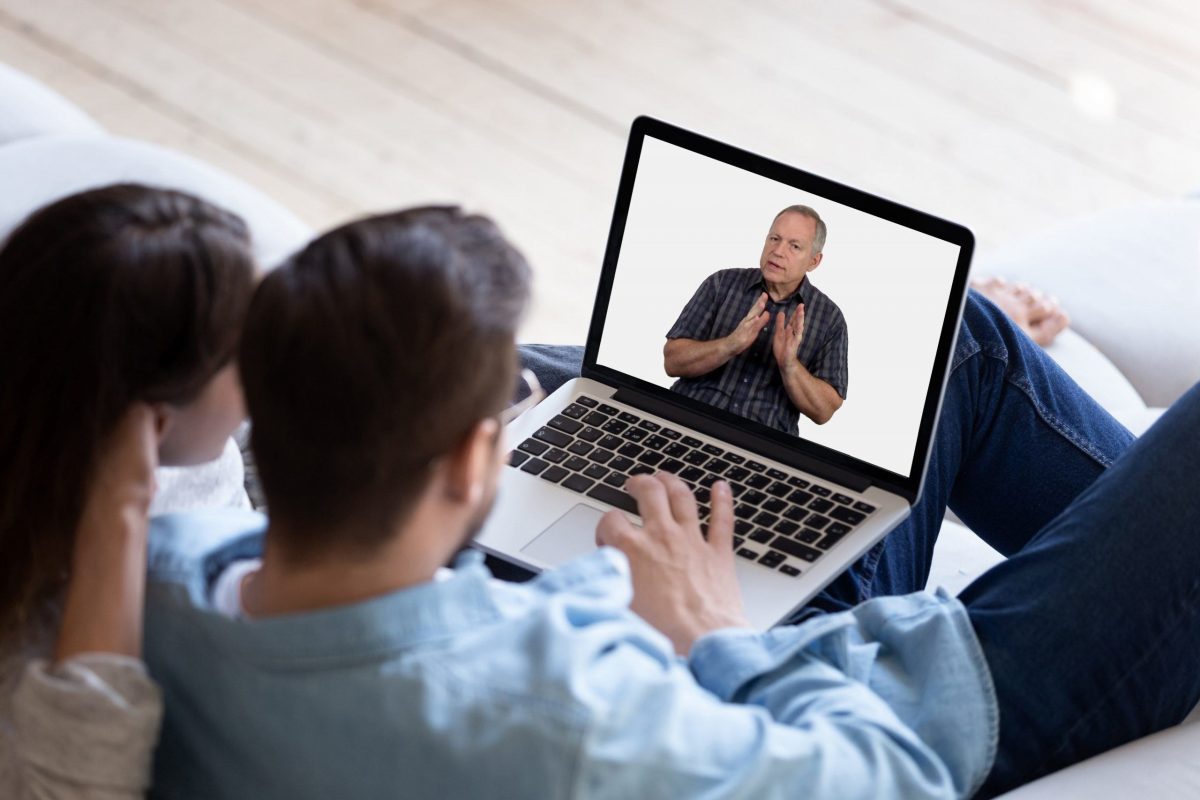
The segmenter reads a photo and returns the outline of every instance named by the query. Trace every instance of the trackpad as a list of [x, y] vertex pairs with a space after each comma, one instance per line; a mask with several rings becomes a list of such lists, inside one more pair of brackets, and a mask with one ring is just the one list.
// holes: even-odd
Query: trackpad
[[533, 540], [520, 550], [524, 553], [551, 566], [557, 566], [596, 549], [595, 534], [598, 523], [606, 513], [582, 503], [576, 505]]

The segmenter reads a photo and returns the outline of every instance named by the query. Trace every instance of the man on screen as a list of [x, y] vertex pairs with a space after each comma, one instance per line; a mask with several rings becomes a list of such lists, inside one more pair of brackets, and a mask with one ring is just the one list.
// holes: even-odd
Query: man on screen
[[847, 325], [839, 307], [806, 278], [821, 262], [827, 227], [813, 208], [794, 204], [777, 213], [766, 239], [757, 269], [724, 269], [705, 279], [667, 334], [663, 363], [667, 375], [678, 378], [671, 390], [791, 434], [798, 433], [799, 414], [823, 425], [844, 403], [848, 381]]

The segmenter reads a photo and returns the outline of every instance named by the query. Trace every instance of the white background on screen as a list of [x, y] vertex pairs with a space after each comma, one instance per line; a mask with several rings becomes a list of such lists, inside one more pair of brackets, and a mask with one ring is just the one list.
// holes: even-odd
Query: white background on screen
[[644, 144], [597, 362], [666, 388], [674, 382], [663, 370], [662, 351], [665, 335], [705, 277], [721, 269], [757, 267], [762, 245], [776, 212], [791, 204], [807, 204], [819, 212], [829, 228], [822, 262], [808, 277], [840, 307], [848, 323], [849, 381], [846, 402], [823, 427], [801, 416], [801, 437], [902, 475], [909, 474], [922, 410], [958, 254], [958, 246], [649, 137]]

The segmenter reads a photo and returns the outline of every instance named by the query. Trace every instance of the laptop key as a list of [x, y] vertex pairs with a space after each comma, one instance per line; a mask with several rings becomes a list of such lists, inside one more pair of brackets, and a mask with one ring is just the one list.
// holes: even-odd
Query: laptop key
[[628, 428], [628, 424], [615, 419], [611, 419], [601, 426], [603, 431], [613, 434], [619, 434]]
[[532, 455], [540, 455], [549, 448], [549, 444], [532, 439], [527, 439], [518, 446], [519, 450]]
[[780, 521], [774, 526], [774, 530], [778, 533], [784, 535], [790, 535], [794, 533], [799, 529], [799, 525], [796, 523], [785, 519]]
[[711, 493], [709, 488], [701, 488], [694, 491], [694, 496], [697, 503], [708, 503], [711, 498]]
[[628, 479], [627, 475], [617, 472], [612, 472], [603, 479], [605, 484], [615, 487], [621, 487]]
[[563, 467], [574, 471], [580, 471], [587, 468], [589, 465], [586, 460], [577, 456], [570, 456], [562, 465]]
[[703, 452], [712, 456], [723, 456], [725, 451], [723, 449], [712, 444], [704, 444], [702, 447]]
[[562, 410], [561, 414], [575, 420], [579, 419], [589, 412], [584, 406], [574, 403], [572, 403]]
[[812, 544], [819, 540], [822, 536], [821, 532], [808, 528], [803, 528], [792, 537], [802, 542], [808, 544]]
[[745, 481], [748, 485], [756, 489], [761, 489], [771, 484], [771, 480], [764, 475], [760, 474], [756, 474], [751, 476]]
[[777, 536], [770, 546], [786, 554], [810, 563], [816, 560], [821, 556], [821, 552], [791, 539], [781, 536]]
[[787, 519], [799, 522], [804, 520], [809, 515], [808, 511], [797, 506], [793, 506], [784, 513], [784, 515]]
[[744, 538], [739, 536], [733, 536], [733, 547], [735, 550], [741, 547], [744, 542]]
[[597, 428], [588, 426], [575, 435], [579, 438], [588, 442], [594, 442], [603, 436], [602, 432]]
[[853, 498], [843, 494], [839, 493], [835, 493], [831, 496], [833, 500], [843, 505], [851, 505], [853, 502]]
[[684, 461], [690, 464], [699, 466], [707, 462], [709, 458], [706, 454], [699, 450], [693, 450], [686, 454], [683, 458]]
[[684, 462], [673, 458], [668, 458], [659, 465], [659, 469], [663, 471], [670, 472], [677, 475], [685, 466]]
[[572, 490], [580, 493], [584, 493], [588, 489], [595, 484], [595, 481], [578, 474], [574, 474], [562, 481], [561, 485]]
[[679, 477], [687, 481], [693, 482], [698, 482], [704, 475], [703, 471], [693, 466], [689, 466], [678, 473]]
[[826, 535], [815, 545], [823, 550], [827, 550], [836, 544], [845, 536], [841, 534], [834, 534], [826, 533]]
[[701, 447], [704, 443], [700, 440], [690, 436], [684, 436], [681, 441], [681, 443], [689, 447]]
[[809, 488], [812, 493], [821, 497], [828, 497], [832, 494], [831, 490], [825, 487], [814, 484]]
[[821, 498], [816, 498], [808, 504], [808, 508], [819, 513], [827, 513], [834, 505], [831, 501]]
[[664, 458], [663, 454], [655, 451], [646, 451], [637, 458], [640, 462], [653, 467], [657, 466]]
[[829, 515], [834, 519], [852, 526], [860, 524], [865, 519], [865, 515], [859, 512], [844, 506], [838, 506], [831, 511]]
[[609, 468], [617, 471], [626, 472], [634, 466], [634, 462], [628, 458], [623, 456], [615, 456], [607, 465]]
[[598, 406], [598, 410], [603, 413], [609, 415], [615, 415], [619, 413], [619, 409], [610, 405], [606, 404], [601, 404]]
[[585, 415], [581, 421], [591, 426], [598, 426], [603, 424], [608, 421], [609, 417], [597, 411], [593, 411]]
[[788, 484], [793, 487], [800, 489], [804, 489], [809, 487], [809, 482], [799, 477], [792, 476], [787, 479]]
[[536, 475], [550, 465], [547, 462], [535, 457], [530, 459], [520, 467], [521, 471]]
[[792, 490], [787, 484], [777, 480], [777, 481], [769, 486], [766, 490], [768, 493], [778, 498], [786, 497]]
[[648, 436], [647, 432], [639, 428], [629, 428], [621, 435], [627, 440], [640, 443]]
[[572, 440], [569, 436], [561, 432], [544, 426], [533, 434], [534, 438], [558, 447], [566, 447]]
[[875, 511], [875, 507], [865, 502], [859, 502], [854, 503], [854, 509], [863, 513], [869, 514]]
[[661, 426], [658, 424], [650, 420], [643, 420], [638, 423], [639, 427], [651, 432], [655, 432], [659, 430]]
[[603, 483], [595, 486], [586, 492], [586, 496], [599, 500], [613, 506], [632, 513], [637, 513], [637, 504], [633, 497], [624, 492]]
[[704, 465], [705, 469], [712, 473], [719, 474], [723, 473], [730, 465], [728, 461], [718, 458], [713, 458]]
[[669, 444], [668, 440], [658, 435], [652, 435], [645, 439], [642, 443], [646, 446], [657, 450], [661, 450], [665, 446]]
[[631, 458], [635, 458], [643, 452], [644, 448], [640, 445], [631, 442], [627, 442], [616, 451], [621, 455]]
[[609, 434], [601, 437], [597, 443], [598, 446], [609, 450], [616, 450], [626, 442], [622, 439], [620, 437]]
[[585, 441], [576, 441], [567, 447], [568, 452], [581, 456], [585, 455], [595, 448], [593, 445]]
[[650, 466], [643, 464], [636, 464], [628, 470], [630, 476], [645, 474], [652, 474], [655, 470]]
[[802, 572], [795, 567], [789, 564], [783, 564], [777, 569], [784, 574], [793, 577], [799, 576]]
[[741, 536], [747, 536], [755, 528], [748, 522], [737, 518], [734, 523], [734, 534]]
[[768, 469], [766, 474], [771, 478], [778, 481], [785, 481], [788, 477], [787, 473], [775, 468]]
[[598, 464], [604, 464], [614, 457], [614, 452], [601, 448], [597, 448], [588, 454], [587, 458], [592, 461]]
[[766, 469], [766, 465], [756, 461], [751, 460], [746, 462], [745, 466], [752, 471], [761, 473]]
[[682, 435], [679, 431], [665, 427], [659, 431], [659, 435], [660, 435], [669, 440], [678, 440]]
[[727, 451], [724, 456], [725, 459], [736, 465], [739, 465], [745, 462], [745, 457], [739, 454]]
[[588, 408], [594, 408], [598, 405], [598, 401], [585, 395], [581, 395], [575, 398], [575, 402]]
[[745, 480], [751, 473], [743, 467], [735, 466], [725, 472], [725, 477], [730, 480], [739, 481]]
[[749, 535], [750, 540], [761, 543], [768, 543], [775, 536], [770, 531], [762, 528], [757, 528]]
[[769, 527], [775, 524], [779, 520], [778, 516], [765, 511], [763, 511], [753, 518], [753, 522], [758, 525], [765, 527]]
[[758, 510], [755, 507], [747, 505], [737, 505], [734, 510], [734, 515], [739, 519], [748, 519], [756, 514]]
[[740, 497], [738, 501], [756, 505], [760, 504], [768, 497], [760, 491], [750, 490]]
[[540, 477], [551, 482], [557, 483], [571, 473], [559, 466], [552, 466], [540, 473]]
[[843, 536], [851, 531], [851, 527], [839, 522], [833, 522], [827, 526], [825, 530], [827, 535]]
[[522, 463], [530, 457], [527, 453], [516, 451], [514, 451], [509, 454], [509, 465], [513, 467], [520, 467]]
[[618, 419], [629, 424], [636, 424], [640, 421], [640, 417], [627, 411], [623, 411], [618, 414]]
[[541, 458], [551, 463], [556, 464], [561, 462], [567, 458], [567, 453], [564, 451], [557, 448], [552, 448], [542, 455]]
[[819, 514], [814, 514], [809, 516], [805, 523], [809, 527], [819, 530], [823, 529], [831, 521], [827, 518]]
[[610, 471], [606, 468], [597, 464], [592, 464], [582, 471], [582, 474], [595, 480], [601, 480], [607, 476]]
[[670, 444], [664, 448], [663, 452], [672, 457], [679, 458], [690, 452], [688, 448], [677, 442]]
[[719, 476], [711, 473], [706, 473], [699, 481], [700, 486], [707, 488], [709, 488], [716, 482], [720, 480]]
[[771, 498], [762, 504], [762, 508], [766, 511], [777, 514], [780, 513], [788, 507], [788, 505], [785, 501], [778, 498]]
[[807, 492], [800, 490], [795, 490], [787, 498], [788, 502], [794, 505], [806, 505], [813, 499], [813, 495]]
[[552, 419], [547, 423], [549, 427], [562, 431], [568, 434], [575, 434], [584, 427], [583, 423], [577, 421], [564, 416], [560, 414]]
[[751, 560], [756, 560], [759, 554], [751, 549], [745, 547], [741, 547], [736, 551], [738, 556]]
[[785, 556], [777, 551], [771, 550], [765, 553], [759, 560], [760, 563], [766, 566], [774, 568], [785, 561]]

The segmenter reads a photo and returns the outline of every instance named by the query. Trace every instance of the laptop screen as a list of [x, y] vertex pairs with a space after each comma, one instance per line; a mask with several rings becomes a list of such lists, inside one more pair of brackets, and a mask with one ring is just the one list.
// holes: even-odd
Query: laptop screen
[[942, 386], [950, 346], [960, 310], [972, 239], [965, 229], [804, 173], [644, 119], [635, 124], [588, 351], [601, 371], [628, 376], [661, 397], [726, 421], [737, 417], [754, 433], [839, 459], [844, 466], [866, 465], [901, 478], [919, 480]]

